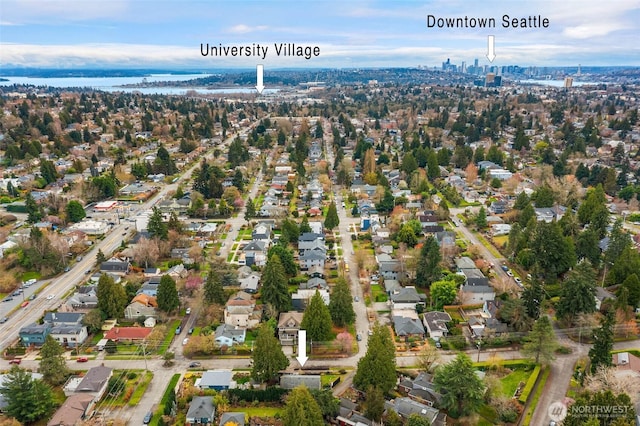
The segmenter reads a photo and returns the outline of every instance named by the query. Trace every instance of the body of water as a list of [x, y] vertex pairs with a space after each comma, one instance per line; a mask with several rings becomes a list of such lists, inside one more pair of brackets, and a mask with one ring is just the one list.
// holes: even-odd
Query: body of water
[[[535, 84], [562, 88], [560, 87], [564, 87], [564, 80], [548, 80], [544, 79], [540, 80], [536, 79], [529, 79], [525, 80], [518, 80], [518, 83], [525, 84]], [[597, 85], [603, 83], [597, 82], [587, 82], [577, 81], [573, 80], [572, 86]]]
[[[56, 88], [79, 87], [111, 92], [138, 92], [147, 94], [183, 95], [192, 90], [202, 94], [243, 93], [252, 93], [257, 91], [252, 87], [235, 87], [210, 89], [203, 87], [192, 86], [186, 87], [172, 87], [168, 86], [158, 87], [120, 87], [126, 85], [141, 84], [144, 80], [148, 83], [163, 81], [184, 81], [208, 76], [208, 74], [188, 74], [184, 75], [162, 74], [154, 74], [144, 77], [78, 77], [58, 78], [4, 77], [9, 81], [0, 81], [0, 86], [6, 86], [14, 84], [19, 84], [39, 86], [47, 86]], [[266, 88], [263, 93], [274, 93], [279, 90]]]

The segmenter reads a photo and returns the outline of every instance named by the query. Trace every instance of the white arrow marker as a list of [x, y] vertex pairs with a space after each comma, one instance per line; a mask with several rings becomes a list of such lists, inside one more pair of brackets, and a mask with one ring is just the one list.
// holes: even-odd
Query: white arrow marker
[[299, 354], [296, 358], [302, 368], [308, 359], [306, 355], [306, 330], [300, 329], [298, 332], [298, 354]]
[[264, 68], [262, 64], [258, 64], [256, 69], [257, 73], [257, 81], [256, 88], [259, 94], [261, 94], [265, 86], [264, 87], [263, 80], [263, 76]]
[[495, 53], [495, 36], [489, 34], [488, 39], [488, 49], [486, 57], [487, 57], [490, 62], [493, 62], [496, 56]]

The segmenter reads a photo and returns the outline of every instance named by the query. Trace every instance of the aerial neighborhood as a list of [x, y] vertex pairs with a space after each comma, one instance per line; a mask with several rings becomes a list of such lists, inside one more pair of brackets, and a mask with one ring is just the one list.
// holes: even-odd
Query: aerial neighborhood
[[[280, 71], [281, 90], [259, 96], [240, 94], [180, 96], [23, 85], [0, 86], [0, 344], [0, 423], [51, 425], [145, 424], [160, 425], [539, 425], [557, 424], [550, 405], [561, 404], [563, 425], [637, 425], [640, 406], [640, 120], [640, 79], [637, 73], [600, 73], [579, 87], [521, 83], [507, 72], [498, 86], [478, 85], [479, 72], [465, 74], [449, 70], [371, 69], [336, 76], [328, 71], [311, 86], [314, 73]], [[596, 413], [571, 408], [605, 404], [617, 407], [615, 422], [600, 422]], [[209, 84], [206, 76], [184, 85]], [[560, 69], [550, 79], [568, 75]]]

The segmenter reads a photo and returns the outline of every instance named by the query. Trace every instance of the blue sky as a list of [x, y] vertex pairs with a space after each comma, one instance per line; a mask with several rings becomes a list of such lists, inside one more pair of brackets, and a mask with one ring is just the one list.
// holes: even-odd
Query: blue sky
[[[612, 2], [588, 0], [547, 1], [529, 0], [493, 1], [489, 0], [377, 1], [322, 0], [318, 1], [216, 0], [201, 1], [177, 0], [86, 0], [82, 1], [42, 0], [3, 0], [0, 4], [0, 66], [15, 65], [37, 67], [124, 67], [133, 68], [156, 67], [207, 69], [237, 67], [251, 67], [262, 62], [266, 68], [291, 67], [337, 67], [438, 66], [449, 57], [454, 64], [466, 61], [468, 65], [476, 58], [486, 64], [487, 35], [495, 35], [496, 65], [548, 66], [575, 65], [640, 65], [640, 0], [616, 0]], [[254, 58], [221, 58], [201, 57], [200, 43], [231, 45], [267, 44], [270, 52], [265, 61]], [[428, 29], [426, 23], [427, 14], [443, 17], [494, 17], [498, 26], [494, 29]], [[320, 57], [309, 60], [275, 57], [273, 44], [281, 42], [321, 47]], [[504, 13], [516, 18], [539, 14], [550, 19], [550, 29], [502, 29], [500, 25]]]

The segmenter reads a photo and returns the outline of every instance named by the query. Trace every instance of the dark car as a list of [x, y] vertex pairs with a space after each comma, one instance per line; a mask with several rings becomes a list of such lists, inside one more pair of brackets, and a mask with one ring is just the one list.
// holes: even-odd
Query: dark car
[[4, 317], [0, 319], [0, 324], [6, 323], [8, 321], [8, 317]]
[[14, 299], [12, 298], [14, 297], [8, 296], [10, 297], [5, 297], [7, 298], [3, 299], [4, 302], [8, 302]]
[[189, 368], [197, 368], [201, 366], [201, 363], [199, 362], [192, 362], [189, 364]]
[[509, 269], [506, 265], [502, 265], [501, 267], [504, 272], [505, 270], [505, 272], [509, 270]]

